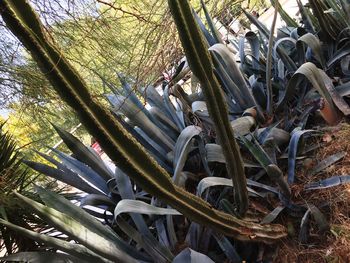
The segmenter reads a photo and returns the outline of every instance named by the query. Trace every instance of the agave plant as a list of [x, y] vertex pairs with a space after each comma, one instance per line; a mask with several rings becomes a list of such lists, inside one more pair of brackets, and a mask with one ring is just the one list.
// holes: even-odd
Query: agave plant
[[[112, 106], [113, 116], [100, 107], [90, 96], [84, 82], [54, 46], [46, 39], [40, 23], [28, 4], [23, 1], [4, 1], [0, 3], [4, 20], [34, 56], [58, 92], [78, 113], [83, 123], [118, 167], [115, 171], [111, 171], [92, 150], [86, 147], [70, 134], [56, 127], [58, 133], [73, 153], [74, 157], [55, 150], [55, 154], [61, 161], [39, 154], [56, 167], [26, 161], [29, 166], [40, 172], [71, 185], [87, 194], [74, 197], [86, 211], [63, 198], [39, 187], [36, 188], [46, 206], [18, 195], [33, 211], [78, 244], [31, 232], [3, 220], [3, 224], [58, 250], [68, 253], [70, 260], [127, 261], [187, 262], [196, 257], [209, 262], [228, 260], [235, 262], [256, 260], [260, 248], [256, 243], [273, 243], [286, 236], [286, 229], [279, 225], [270, 225], [282, 212], [301, 222], [300, 237], [304, 243], [307, 239], [310, 214], [314, 217], [322, 233], [329, 227], [317, 205], [292, 202], [290, 186], [294, 181], [297, 156], [313, 150], [314, 146], [302, 149], [303, 142], [318, 132], [310, 129], [319, 110], [327, 122], [333, 124], [349, 113], [349, 107], [346, 103], [349, 56], [346, 16], [336, 1], [309, 1], [314, 15], [298, 2], [305, 27], [293, 28], [296, 24], [279, 5], [273, 2], [289, 27], [280, 30], [276, 39], [265, 26], [247, 12], [247, 18], [258, 27], [259, 32], [249, 32], [238, 41], [240, 64], [236, 62], [230, 49], [221, 43], [221, 39], [203, 4], [209, 30], [186, 1], [169, 0], [169, 5], [179, 32], [189, 67], [183, 64], [169, 82], [164, 85], [162, 95], [153, 86], [133, 88], [134, 84], [121, 76], [122, 89], [116, 88], [101, 78], [111, 89], [108, 99]], [[177, 82], [187, 76], [200, 83], [201, 90], [188, 95]], [[349, 180], [342, 177], [335, 177], [308, 186], [309, 190], [332, 186]], [[20, 260], [26, 257], [56, 257], [62, 254], [46, 253], [13, 255], [9, 260]], [[321, 171], [325, 163], [329, 165], [342, 157], [336, 156], [316, 167], [313, 173]], [[344, 20], [336, 20], [333, 13], [325, 12], [330, 8]], [[148, 110], [140, 99], [141, 95], [152, 108]], [[103, 219], [104, 226], [93, 217]], [[184, 247], [190, 247], [176, 255]]]

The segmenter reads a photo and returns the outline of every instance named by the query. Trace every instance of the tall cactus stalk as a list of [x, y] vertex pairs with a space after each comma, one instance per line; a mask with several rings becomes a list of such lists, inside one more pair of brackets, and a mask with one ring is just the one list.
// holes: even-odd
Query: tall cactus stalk
[[210, 116], [214, 123], [215, 129], [219, 143], [222, 147], [225, 158], [228, 175], [232, 178], [234, 189], [234, 195], [239, 215], [243, 217], [248, 208], [248, 195], [246, 185], [246, 180], [243, 163], [238, 145], [237, 144], [228, 117], [228, 112], [226, 102], [218, 81], [214, 73], [211, 58], [204, 41], [204, 38], [195, 20], [189, 4], [187, 0], [168, 0], [169, 5], [180, 36], [181, 41], [189, 64], [192, 71], [200, 81], [207, 105]]
[[193, 195], [174, 185], [169, 175], [122, 126], [113, 116], [93, 99], [88, 91], [87, 85], [65, 58], [55, 45], [50, 42], [46, 36], [41, 23], [36, 14], [25, 0], [0, 0], [0, 13], [9, 28], [20, 40], [30, 52], [42, 71], [63, 100], [75, 110], [80, 120], [87, 129], [99, 142], [104, 151], [110, 156], [113, 161], [141, 187], [149, 193], [159, 198], [182, 213], [191, 220], [211, 228], [219, 232], [233, 237], [240, 240], [251, 240], [268, 243], [274, 242], [286, 236], [286, 229], [280, 225], [262, 225], [244, 221], [214, 209], [207, 203], [198, 197]]

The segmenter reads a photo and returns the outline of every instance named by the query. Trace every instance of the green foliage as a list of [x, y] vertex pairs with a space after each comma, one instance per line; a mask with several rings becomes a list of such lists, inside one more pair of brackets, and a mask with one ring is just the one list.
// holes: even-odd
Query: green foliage
[[[58, 150], [53, 151], [58, 160], [39, 152], [52, 166], [26, 161], [31, 168], [70, 185], [86, 195], [71, 194], [70, 199], [78, 202], [86, 211], [60, 196], [38, 187], [37, 191], [45, 205], [17, 195], [37, 214], [81, 245], [77, 246], [20, 228], [6, 221], [2, 223], [38, 241], [45, 242], [82, 260], [91, 255], [98, 261], [119, 260], [124, 256], [131, 261], [137, 260], [161, 262], [172, 261], [196, 262], [194, 258], [210, 262], [209, 258], [194, 251], [200, 251], [216, 261], [227, 259], [233, 262], [255, 261], [260, 251], [251, 242], [273, 243], [286, 236], [286, 228], [271, 223], [280, 220], [280, 214], [299, 225], [300, 242], [308, 242], [310, 220], [314, 220], [321, 234], [330, 228], [322, 210], [325, 204], [305, 204], [305, 200], [291, 200], [293, 182], [300, 180], [295, 173], [299, 158], [307, 155], [315, 146], [303, 149], [309, 138], [320, 133], [310, 128], [319, 122], [318, 113], [330, 124], [335, 124], [350, 113], [348, 104], [349, 54], [345, 15], [336, 22], [333, 13], [325, 12], [330, 5], [338, 13], [342, 11], [336, 1], [311, 1], [312, 12], [299, 2], [305, 28], [281, 28], [276, 37], [252, 15], [245, 11], [249, 20], [259, 29], [259, 34], [250, 31], [238, 41], [240, 64], [237, 64], [231, 50], [221, 43], [210, 18], [206, 16], [210, 31], [186, 1], [168, 0], [175, 20], [189, 65], [182, 63], [160, 94], [154, 86], [143, 87], [121, 76], [122, 89], [116, 88], [114, 83], [100, 75], [101, 80], [113, 91], [108, 96], [114, 117], [102, 108], [91, 95], [86, 84], [58, 50], [44, 35], [40, 22], [25, 1], [20, 3], [8, 0], [1, 3], [2, 16], [10, 28], [24, 43], [61, 97], [78, 113], [79, 118], [117, 166], [116, 172], [111, 171], [95, 153], [61, 128], [54, 127], [74, 155], [70, 156]], [[320, 189], [347, 183], [349, 177], [336, 176], [305, 186], [305, 190]], [[193, 83], [200, 82], [200, 89], [194, 86], [192, 95], [185, 92], [178, 81], [189, 76]], [[321, 161], [311, 173], [315, 174], [343, 157], [343, 153]], [[252, 204], [264, 205], [270, 212], [253, 209], [248, 204], [248, 195]], [[176, 256], [175, 248], [185, 242], [190, 246]], [[141, 101], [141, 96], [153, 108], [148, 110]], [[288, 24], [294, 23], [279, 9]], [[240, 215], [246, 213], [242, 219], [236, 218], [237, 208]], [[108, 226], [102, 224], [94, 218], [103, 219]], [[331, 38], [334, 33], [340, 34], [338, 38]], [[54, 256], [50, 255], [31, 255], [27, 256]], [[134, 240], [130, 244], [123, 240]], [[272, 260], [265, 254], [266, 260]]]

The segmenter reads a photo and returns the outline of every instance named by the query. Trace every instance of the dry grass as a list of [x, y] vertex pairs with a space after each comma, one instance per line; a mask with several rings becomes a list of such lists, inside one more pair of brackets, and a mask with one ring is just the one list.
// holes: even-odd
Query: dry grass
[[[314, 159], [305, 163], [299, 165], [297, 174], [298, 182], [292, 188], [294, 202], [301, 204], [313, 204], [317, 206], [325, 202], [329, 203], [328, 209], [322, 209], [330, 223], [330, 231], [320, 236], [317, 232], [317, 228], [314, 222], [311, 223], [310, 230], [310, 239], [307, 245], [301, 244], [298, 240], [298, 234], [300, 222], [293, 222], [295, 229], [295, 236], [288, 239], [283, 242], [279, 249], [277, 258], [275, 262], [287, 263], [291, 262], [315, 262], [319, 263], [324, 262], [350, 262], [350, 184], [321, 190], [305, 191], [304, 188], [305, 184], [317, 181], [334, 176], [343, 175], [350, 175], [350, 125], [346, 124], [342, 124], [326, 132], [322, 139], [326, 145], [317, 151]], [[325, 171], [314, 176], [308, 176], [309, 172], [315, 164], [329, 156], [344, 150], [347, 154], [343, 159], [325, 169]]]

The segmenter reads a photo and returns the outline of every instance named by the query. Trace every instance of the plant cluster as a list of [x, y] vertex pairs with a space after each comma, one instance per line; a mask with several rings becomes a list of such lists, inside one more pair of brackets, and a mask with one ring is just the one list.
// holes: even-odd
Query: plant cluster
[[[210, 262], [273, 261], [274, 245], [293, 232], [280, 219], [282, 214], [300, 225], [298, 233], [301, 242], [308, 243], [311, 221], [316, 222], [320, 236], [330, 229], [322, 210], [330, 204], [313, 204], [293, 199], [292, 185], [298, 180], [295, 172], [301, 158], [317, 148], [314, 137], [321, 134], [317, 126], [324, 119], [327, 124], [334, 125], [350, 114], [348, 102], [350, 49], [349, 43], [349, 1], [310, 0], [307, 7], [298, 2], [303, 23], [300, 27], [275, 0], [271, 2], [275, 7], [275, 21], [278, 11], [288, 26], [278, 30], [277, 38], [273, 34], [274, 24], [270, 31], [252, 15], [243, 10], [249, 21], [258, 28], [258, 32], [249, 32], [232, 44], [237, 50], [240, 60], [238, 65], [231, 49], [224, 44], [202, 1], [207, 27], [186, 0], [169, 0], [169, 7], [177, 27], [186, 58], [169, 81], [163, 83], [161, 91], [152, 86], [142, 87], [120, 74], [121, 89], [99, 76], [112, 92], [108, 97], [112, 111], [107, 111], [91, 97], [86, 84], [53, 43], [49, 41], [38, 18], [26, 1], [3, 0], [0, 4], [1, 15], [11, 30], [25, 45], [62, 99], [76, 111], [80, 120], [117, 167], [113, 172], [91, 148], [85, 146], [75, 137], [62, 129], [54, 127], [73, 155], [52, 149], [57, 159], [39, 152], [52, 166], [26, 160], [27, 165], [39, 172], [72, 186], [76, 191], [67, 199], [42, 187], [36, 186], [41, 203], [17, 193], [17, 197], [30, 209], [51, 226], [66, 235], [64, 239], [29, 230], [2, 218], [3, 225], [45, 245], [39, 252], [22, 252], [8, 256], [5, 260], [33, 262], [63, 260], [70, 262], [170, 262]], [[315, 190], [334, 186], [350, 181], [349, 176], [336, 176], [307, 185], [305, 190]], [[337, 153], [316, 165], [310, 173], [315, 174], [344, 157], [345, 153]], [[192, 83], [191, 93], [184, 90], [179, 81], [190, 78]]]

